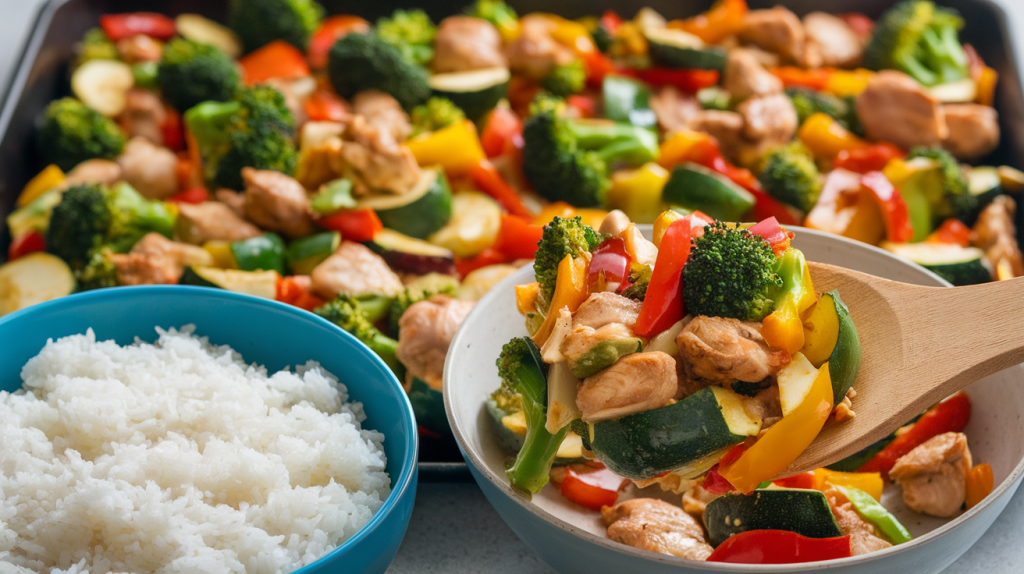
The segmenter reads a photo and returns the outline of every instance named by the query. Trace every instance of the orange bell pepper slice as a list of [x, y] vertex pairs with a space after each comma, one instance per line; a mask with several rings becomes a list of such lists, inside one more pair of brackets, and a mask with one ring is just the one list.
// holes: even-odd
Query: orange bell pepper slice
[[986, 496], [992, 492], [994, 485], [994, 480], [992, 468], [988, 463], [983, 463], [973, 467], [969, 472], [966, 478], [966, 508], [970, 509], [982, 501]]
[[559, 310], [565, 307], [574, 313], [587, 298], [589, 294], [586, 279], [588, 266], [584, 258], [574, 259], [571, 255], [567, 255], [559, 264], [555, 289], [548, 311], [544, 321], [533, 338], [538, 347], [542, 347], [551, 334], [559, 315]]
[[262, 83], [271, 78], [296, 78], [310, 75], [310, 70], [301, 51], [285, 41], [277, 40], [262, 47], [239, 59], [238, 63], [242, 69], [246, 86], [250, 86]]
[[745, 0], [723, 0], [718, 2], [709, 11], [687, 19], [670, 21], [666, 26], [685, 31], [701, 38], [704, 42], [713, 44], [719, 42], [728, 36], [738, 33], [743, 25], [743, 19], [749, 9]]

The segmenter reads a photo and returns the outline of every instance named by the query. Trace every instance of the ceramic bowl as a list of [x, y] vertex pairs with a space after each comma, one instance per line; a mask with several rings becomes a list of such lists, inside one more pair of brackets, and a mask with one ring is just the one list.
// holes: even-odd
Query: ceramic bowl
[[230, 345], [250, 363], [260, 363], [272, 372], [316, 359], [347, 386], [351, 400], [362, 402], [367, 416], [364, 426], [384, 433], [384, 447], [392, 489], [388, 498], [366, 526], [323, 558], [295, 572], [305, 574], [336, 572], [384, 573], [400, 547], [413, 509], [417, 480], [418, 441], [415, 421], [407, 395], [386, 365], [371, 351], [346, 332], [322, 318], [281, 303], [220, 290], [178, 286], [153, 286], [105, 289], [57, 299], [0, 318], [0, 390], [13, 391], [21, 387], [20, 368], [51, 339], [81, 333], [92, 327], [98, 340], [114, 339], [118, 344], [131, 344], [136, 337], [151, 342], [156, 339], [155, 325], [165, 328], [195, 323], [197, 335], [208, 337], [212, 343]]
[[[514, 285], [534, 281], [532, 267], [526, 266], [492, 289], [475, 307], [452, 343], [445, 367], [444, 394], [449, 420], [473, 476], [492, 505], [513, 530], [536, 553], [558, 572], [609, 573], [635, 572], [680, 574], [694, 572], [746, 572], [773, 573], [827, 570], [831, 573], [870, 573], [931, 574], [941, 571], [974, 544], [1002, 511], [1017, 488], [1024, 472], [1024, 442], [1015, 439], [1024, 435], [1024, 385], [1018, 384], [1024, 373], [1024, 366], [1013, 367], [973, 384], [968, 390], [973, 403], [973, 417], [966, 431], [975, 461], [991, 463], [995, 477], [995, 490], [983, 502], [953, 519], [937, 519], [914, 513], [904, 506], [897, 489], [887, 488], [884, 503], [915, 536], [911, 542], [871, 554], [834, 561], [791, 565], [738, 565], [690, 561], [636, 549], [608, 540], [598, 514], [566, 501], [550, 483], [530, 501], [510, 488], [504, 472], [507, 456], [492, 433], [493, 425], [484, 407], [485, 398], [501, 384], [494, 364], [503, 344], [513, 337], [528, 334], [514, 303]], [[796, 228], [795, 246], [803, 251], [808, 260], [829, 263], [907, 283], [949, 286], [934, 274], [872, 246], [812, 230]], [[950, 344], [971, 344], [956, 340], [955, 330], [951, 328]], [[850, 312], [856, 322], [856, 308]]]

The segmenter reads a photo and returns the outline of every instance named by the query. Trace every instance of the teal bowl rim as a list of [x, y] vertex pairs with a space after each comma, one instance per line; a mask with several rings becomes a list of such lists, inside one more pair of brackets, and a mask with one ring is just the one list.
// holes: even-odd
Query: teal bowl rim
[[0, 329], [10, 322], [24, 316], [47, 311], [67, 311], [84, 302], [100, 299], [116, 298], [127, 289], [134, 295], [160, 297], [163, 293], [176, 292], [193, 293], [197, 296], [203, 296], [235, 303], [240, 302], [262, 306], [282, 312], [299, 320], [325, 327], [353, 343], [361, 353], [388, 375], [387, 381], [397, 389], [403, 406], [403, 415], [412, 432], [403, 438], [407, 454], [401, 462], [402, 466], [397, 480], [392, 480], [391, 492], [369, 522], [347, 540], [312, 563], [296, 570], [291, 574], [303, 574], [321, 566], [326, 562], [350, 551], [382, 523], [398, 504], [399, 499], [409, 494], [417, 467], [419, 444], [416, 421], [407, 394], [397, 378], [383, 360], [352, 335], [329, 321], [297, 307], [268, 299], [224, 290], [205, 287], [173, 285], [152, 285], [146, 286], [114, 287], [74, 294], [34, 305], [0, 317]]

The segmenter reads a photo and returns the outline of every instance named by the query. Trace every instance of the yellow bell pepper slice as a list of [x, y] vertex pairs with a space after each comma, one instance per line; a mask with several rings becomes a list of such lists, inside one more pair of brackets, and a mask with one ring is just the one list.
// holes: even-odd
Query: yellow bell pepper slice
[[526, 315], [527, 313], [536, 312], [536, 303], [539, 293], [539, 282], [535, 282], [527, 284], [515, 286], [515, 293], [517, 308], [521, 315]]
[[437, 131], [420, 136], [411, 140], [406, 143], [421, 168], [440, 164], [449, 177], [460, 176], [478, 165], [486, 156], [479, 139], [476, 128], [470, 120], [463, 120]]
[[788, 415], [771, 427], [748, 449], [734, 461], [718, 470], [720, 474], [742, 493], [750, 493], [761, 483], [784, 471], [811, 443], [821, 430], [833, 408], [833, 391], [826, 361], [819, 371], [810, 390], [803, 401]]
[[542, 347], [551, 334], [559, 315], [559, 310], [566, 306], [570, 312], [575, 312], [586, 299], [589, 293], [586, 279], [588, 264], [584, 258], [574, 259], [571, 255], [567, 255], [559, 264], [555, 289], [549, 309], [544, 321], [533, 338], [538, 347]]
[[798, 250], [790, 248], [785, 253], [780, 264], [779, 275], [783, 277], [783, 295], [776, 305], [776, 310], [763, 319], [762, 336], [771, 347], [785, 350], [791, 354], [795, 354], [803, 347], [805, 342], [803, 320], [809, 310], [817, 301], [808, 265], [802, 253]]
[[674, 222], [685, 217], [676, 211], [668, 210], [660, 214], [656, 219], [653, 225], [653, 230], [652, 241], [656, 247], [660, 247], [663, 238], [669, 226]]
[[828, 304], [821, 303], [814, 305], [804, 323], [804, 339], [805, 343], [801, 350], [804, 355], [814, 366], [819, 368], [831, 355], [838, 340], [839, 324], [838, 315], [832, 302], [828, 300]]
[[546, 225], [552, 221], [555, 216], [566, 218], [571, 218], [576, 216], [580, 216], [584, 224], [589, 225], [595, 229], [599, 228], [604, 219], [607, 215], [609, 211], [592, 208], [576, 208], [565, 202], [559, 201], [544, 206], [539, 214], [534, 217], [533, 222], [538, 225]]
[[709, 136], [706, 133], [694, 131], [682, 131], [671, 134], [660, 146], [657, 163], [663, 167], [669, 169], [677, 164], [691, 159], [691, 154], [696, 146], [708, 140]]
[[59, 185], [65, 181], [65, 175], [61, 169], [54, 164], [50, 164], [36, 175], [25, 185], [16, 201], [17, 207], [23, 207], [37, 198], [47, 191]]
[[557, 27], [552, 31], [551, 36], [555, 41], [564, 46], [571, 48], [579, 56], [590, 54], [596, 51], [596, 47], [594, 44], [589, 32], [584, 24], [571, 20], [566, 19], [558, 15], [546, 13], [537, 14], [557, 24]]
[[650, 162], [637, 169], [616, 171], [611, 178], [612, 184], [606, 195], [606, 203], [609, 208], [622, 210], [634, 223], [652, 223], [663, 210], [662, 190], [669, 177], [669, 172], [659, 164]]
[[883, 491], [884, 483], [879, 472], [843, 472], [835, 471], [824, 468], [814, 470], [813, 486], [814, 490], [826, 491], [829, 485], [835, 485], [848, 488], [854, 488], [864, 491], [873, 497], [876, 501], [880, 501]]
[[868, 82], [876, 73], [872, 71], [862, 68], [852, 70], [835, 70], [830, 74], [829, 78], [824, 87], [824, 91], [839, 96], [855, 96], [863, 92], [866, 87]]
[[848, 131], [832, 118], [826, 114], [818, 112], [807, 118], [798, 130], [798, 137], [810, 150], [815, 158], [832, 160], [840, 151], [866, 148], [870, 146], [869, 143]]
[[222, 240], [211, 240], [203, 244], [202, 248], [211, 255], [213, 261], [212, 266], [217, 268], [226, 269], [237, 269], [237, 263], [231, 249], [231, 242]]

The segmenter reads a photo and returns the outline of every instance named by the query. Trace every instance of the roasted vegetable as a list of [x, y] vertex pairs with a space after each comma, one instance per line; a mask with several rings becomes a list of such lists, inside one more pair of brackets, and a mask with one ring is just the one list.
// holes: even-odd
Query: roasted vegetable
[[342, 97], [349, 98], [361, 90], [376, 89], [392, 95], [407, 111], [429, 99], [428, 75], [425, 69], [406, 60], [398, 49], [375, 34], [350, 33], [333, 45], [328, 56], [328, 76], [334, 88]]
[[546, 312], [555, 289], [559, 264], [568, 255], [577, 258], [597, 247], [604, 238], [591, 227], [582, 223], [581, 217], [577, 216], [571, 219], [556, 216], [544, 229], [542, 238], [538, 244], [534, 264], [535, 275], [540, 285], [537, 304], [540, 311]]
[[870, 41], [865, 49], [864, 65], [872, 70], [895, 69], [905, 72], [924, 85], [929, 86], [948, 83], [968, 77], [968, 63], [966, 54], [958, 39], [958, 32], [963, 26], [963, 20], [955, 10], [937, 7], [929, 0], [905, 0], [884, 13], [874, 27]]
[[46, 109], [42, 123], [37, 134], [37, 144], [44, 163], [54, 163], [63, 170], [68, 171], [85, 160], [98, 158], [112, 159], [118, 156], [124, 148], [126, 137], [112, 120], [89, 108], [79, 101], [68, 96], [50, 103]]
[[311, 35], [318, 27], [323, 17], [323, 7], [314, 0], [231, 0], [228, 21], [229, 25], [242, 42], [245, 52], [251, 52], [275, 40], [283, 40], [302, 50], [307, 48]]
[[182, 38], [175, 38], [164, 47], [158, 70], [157, 79], [163, 98], [177, 110], [184, 111], [204, 101], [229, 101], [240, 86], [240, 79], [238, 70], [231, 58], [213, 46], [196, 42]]

